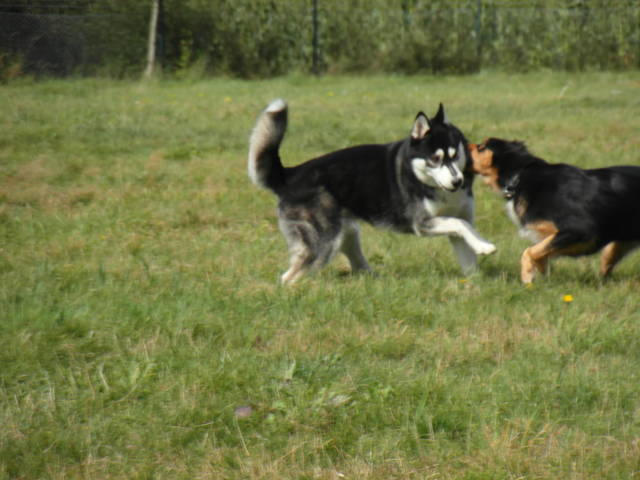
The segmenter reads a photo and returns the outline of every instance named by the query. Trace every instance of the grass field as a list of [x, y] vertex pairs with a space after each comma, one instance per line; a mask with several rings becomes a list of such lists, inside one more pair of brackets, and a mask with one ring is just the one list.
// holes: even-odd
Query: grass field
[[290, 102], [290, 128], [281, 153], [287, 165], [355, 143], [392, 141], [406, 136], [418, 109], [433, 114], [442, 100], [450, 117], [473, 142], [491, 136], [522, 139], [541, 157], [586, 166], [640, 163], [640, 73], [502, 75], [494, 72], [466, 77], [291, 77], [262, 81], [214, 79], [188, 83], [147, 83], [79, 80], [0, 85], [0, 479], [493, 479], [640, 479], [640, 253], [627, 259], [606, 284], [597, 277], [597, 257], [557, 260], [551, 274], [525, 289], [518, 281], [519, 254], [526, 245], [504, 213], [502, 201], [477, 180], [477, 229], [498, 246], [498, 253], [481, 261], [481, 274], [462, 279], [446, 239], [421, 239], [363, 227], [363, 247], [378, 276], [350, 276], [344, 258], [291, 289], [280, 288], [276, 281], [287, 265], [286, 249], [275, 220], [275, 197], [251, 185], [246, 174], [246, 141], [257, 114], [270, 99], [281, 95]]

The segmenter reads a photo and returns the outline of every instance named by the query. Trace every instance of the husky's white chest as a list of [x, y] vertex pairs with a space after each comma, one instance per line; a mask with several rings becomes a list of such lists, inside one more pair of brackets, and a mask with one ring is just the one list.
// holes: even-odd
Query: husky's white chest
[[461, 189], [455, 192], [436, 191], [434, 198], [423, 197], [422, 206], [426, 212], [430, 217], [445, 216], [459, 216], [461, 212], [465, 211], [472, 199], [468, 194], [466, 190]]

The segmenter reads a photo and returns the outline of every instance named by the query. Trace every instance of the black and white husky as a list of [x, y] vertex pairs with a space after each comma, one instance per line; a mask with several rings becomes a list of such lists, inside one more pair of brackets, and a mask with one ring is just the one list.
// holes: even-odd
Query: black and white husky
[[392, 143], [354, 146], [327, 154], [293, 167], [284, 167], [279, 157], [279, 148], [287, 127], [287, 105], [281, 98], [270, 103], [258, 118], [250, 138], [248, 161], [248, 175], [256, 185], [272, 190], [279, 198], [278, 212], [280, 228], [286, 238], [290, 254], [290, 268], [280, 277], [283, 284], [293, 284], [309, 270], [323, 267], [338, 250], [346, 255], [353, 271], [371, 270], [360, 247], [358, 219], [371, 224], [421, 236], [447, 235], [465, 275], [477, 270], [477, 254], [492, 254], [496, 247], [481, 237], [473, 228], [474, 204], [472, 193], [473, 174], [470, 168], [467, 142], [462, 133], [448, 121], [442, 103], [436, 115], [431, 121], [423, 112], [418, 113], [409, 137]]

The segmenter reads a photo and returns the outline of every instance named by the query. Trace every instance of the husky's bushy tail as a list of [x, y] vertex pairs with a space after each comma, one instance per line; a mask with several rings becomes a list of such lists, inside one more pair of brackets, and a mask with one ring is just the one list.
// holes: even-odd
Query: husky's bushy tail
[[249, 177], [256, 185], [276, 192], [283, 183], [285, 170], [282, 164], [279, 154], [279, 148], [287, 127], [287, 103], [280, 98], [272, 101], [260, 115], [252, 132], [249, 143], [248, 170]]

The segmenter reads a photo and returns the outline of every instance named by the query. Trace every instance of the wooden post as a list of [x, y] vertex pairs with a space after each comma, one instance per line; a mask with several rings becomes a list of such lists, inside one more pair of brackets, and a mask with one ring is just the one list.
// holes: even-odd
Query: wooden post
[[147, 57], [147, 63], [144, 75], [145, 78], [151, 78], [155, 69], [156, 55], [157, 32], [159, 12], [159, 0], [152, 0], [152, 5], [150, 21], [148, 42]]

